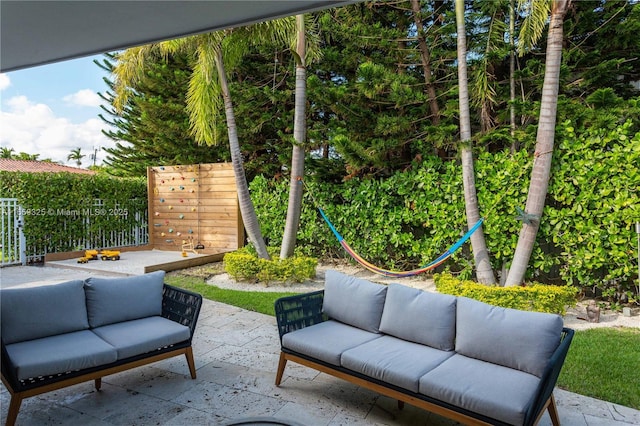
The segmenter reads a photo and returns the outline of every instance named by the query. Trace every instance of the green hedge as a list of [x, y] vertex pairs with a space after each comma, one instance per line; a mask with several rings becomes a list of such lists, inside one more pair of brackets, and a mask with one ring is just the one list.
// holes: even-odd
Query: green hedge
[[[606, 128], [590, 128], [577, 135], [570, 121], [558, 124], [557, 135], [558, 145], [555, 153], [547, 203], [528, 271], [527, 279], [548, 283], [565, 283], [587, 288], [598, 288], [605, 294], [613, 288], [632, 293], [637, 272], [635, 222], [640, 220], [640, 133], [628, 122]], [[315, 205], [320, 205], [352, 248], [368, 260], [385, 268], [408, 269], [427, 263], [442, 253], [465, 232], [466, 226], [461, 170], [457, 162], [426, 156], [420, 164], [384, 179], [352, 179], [340, 184], [307, 182], [298, 239], [299, 248], [308, 255], [346, 257], [345, 253], [317, 212]], [[499, 271], [512, 260], [521, 224], [517, 219], [518, 208], [524, 209], [533, 157], [524, 150], [515, 154], [480, 152], [476, 161], [476, 181], [481, 213], [486, 216], [484, 231], [494, 270]], [[271, 244], [277, 245], [281, 241], [286, 215], [288, 182], [257, 177], [251, 184], [252, 197], [265, 235]], [[443, 268], [467, 278], [471, 277], [473, 261], [468, 243]], [[533, 135], [525, 135], [526, 142], [531, 144]]]
[[[41, 255], [45, 253], [60, 252], [89, 248], [101, 248], [110, 237], [115, 241], [133, 241], [132, 230], [141, 228], [147, 220], [147, 185], [145, 179], [135, 178], [116, 178], [104, 175], [86, 175], [67, 173], [42, 173], [0, 172], [0, 198], [17, 198], [24, 212], [24, 231], [27, 242], [28, 256]], [[147, 229], [141, 231], [146, 234]]]
[[458, 296], [463, 296], [501, 307], [540, 312], [553, 313], [564, 315], [567, 307], [575, 306], [576, 302], [577, 289], [572, 286], [560, 286], [537, 284], [522, 286], [504, 287], [488, 286], [472, 281], [466, 281], [456, 278], [449, 274], [437, 274], [433, 277], [438, 292]]

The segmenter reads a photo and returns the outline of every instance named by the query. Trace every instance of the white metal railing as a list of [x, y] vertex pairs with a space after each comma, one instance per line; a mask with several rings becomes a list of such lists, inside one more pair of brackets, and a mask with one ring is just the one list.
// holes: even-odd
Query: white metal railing
[[20, 264], [26, 264], [26, 259], [25, 240], [23, 230], [24, 221], [22, 209], [18, 203], [17, 198], [0, 198], [0, 266]]
[[[147, 205], [147, 200], [131, 200], [125, 205], [106, 206], [102, 199], [95, 199], [90, 207], [74, 211], [47, 209], [40, 213], [57, 217], [56, 227], [66, 233], [63, 238], [47, 236], [34, 240], [25, 235], [24, 226], [31, 226], [29, 220], [25, 221], [25, 210], [20, 207], [17, 199], [0, 198], [0, 206], [2, 213], [0, 224], [2, 235], [0, 242], [0, 266], [42, 262], [47, 253], [63, 252], [77, 250], [147, 245], [149, 240]], [[120, 221], [121, 225], [110, 226], [111, 230], [104, 229], [101, 225], [107, 219], [112, 225], [114, 221]]]

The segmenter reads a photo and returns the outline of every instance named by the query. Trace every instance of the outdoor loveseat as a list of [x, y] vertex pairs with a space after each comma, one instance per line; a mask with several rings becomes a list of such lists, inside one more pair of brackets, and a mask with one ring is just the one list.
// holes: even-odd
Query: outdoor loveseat
[[400, 408], [407, 403], [467, 424], [516, 425], [535, 425], [547, 409], [554, 425], [560, 424], [552, 393], [573, 336], [573, 330], [564, 328], [562, 318], [557, 315], [501, 308], [467, 298], [427, 292], [397, 284], [385, 286], [328, 270], [324, 290], [279, 299], [275, 306], [281, 344], [281, 353], [275, 383], [280, 387], [287, 361], [292, 361], [351, 382], [398, 400]]
[[185, 355], [192, 379], [196, 374], [191, 343], [202, 302], [200, 295], [164, 284], [164, 271], [139, 276], [120, 278], [92, 278], [36, 287], [8, 288], [1, 290], [1, 378], [11, 395], [6, 425], [14, 425], [23, 399], [94, 379], [96, 389], [100, 390], [102, 377], [178, 355]]

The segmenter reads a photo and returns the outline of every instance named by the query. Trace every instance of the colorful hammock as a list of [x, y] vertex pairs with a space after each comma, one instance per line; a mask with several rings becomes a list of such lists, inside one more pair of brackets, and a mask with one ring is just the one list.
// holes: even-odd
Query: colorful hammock
[[355, 252], [348, 244], [334, 226], [324, 212], [322, 208], [318, 207], [319, 212], [343, 248], [351, 257], [368, 270], [374, 273], [389, 277], [400, 278], [414, 276], [432, 270], [443, 263], [460, 248], [483, 223], [484, 219], [483, 217], [455, 243], [446, 251], [433, 261], [419, 268], [408, 271], [393, 271], [384, 269], [371, 264]]

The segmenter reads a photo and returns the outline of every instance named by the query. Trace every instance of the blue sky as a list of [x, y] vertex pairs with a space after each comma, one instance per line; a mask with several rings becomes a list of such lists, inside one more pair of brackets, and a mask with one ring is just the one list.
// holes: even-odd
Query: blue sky
[[114, 146], [114, 142], [102, 135], [101, 130], [108, 128], [97, 115], [102, 111], [99, 106], [101, 101], [96, 92], [105, 92], [107, 87], [102, 79], [107, 76], [106, 72], [93, 63], [94, 59], [102, 60], [103, 55], [89, 57], [0, 74], [0, 147], [12, 148], [18, 153], [40, 154], [40, 159], [49, 158], [62, 164], [75, 165], [67, 160], [67, 155], [74, 149], [79, 147], [86, 156], [82, 161], [82, 167], [87, 167], [93, 163], [89, 156], [98, 148], [97, 165], [105, 158], [105, 152], [100, 152], [101, 148]]

